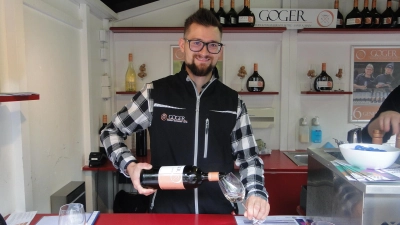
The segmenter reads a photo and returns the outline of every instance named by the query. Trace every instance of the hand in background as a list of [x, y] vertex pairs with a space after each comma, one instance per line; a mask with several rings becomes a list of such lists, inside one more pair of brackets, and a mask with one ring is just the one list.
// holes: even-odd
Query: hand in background
[[393, 132], [392, 135], [394, 134], [398, 134], [400, 129], [400, 113], [393, 111], [388, 111], [381, 113], [376, 119], [369, 124], [368, 128], [368, 132], [372, 138], [373, 131], [377, 129], [381, 130], [385, 133], [389, 131], [391, 127]]
[[139, 194], [142, 194], [147, 196], [152, 194], [156, 191], [155, 189], [143, 188], [140, 183], [140, 176], [141, 170], [146, 169], [148, 170], [152, 168], [152, 165], [147, 163], [135, 163], [133, 162], [129, 164], [128, 165], [126, 170], [130, 177], [134, 187], [137, 190]]

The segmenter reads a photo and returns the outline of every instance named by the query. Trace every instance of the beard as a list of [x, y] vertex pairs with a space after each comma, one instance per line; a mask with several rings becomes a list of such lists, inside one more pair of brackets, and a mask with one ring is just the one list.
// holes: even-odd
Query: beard
[[191, 63], [185, 62], [186, 65], [195, 76], [200, 76], [198, 77], [206, 76], [211, 73], [213, 69], [216, 66], [211, 64], [205, 68], [201, 68], [195, 64], [194, 59], [195, 61], [194, 57]]

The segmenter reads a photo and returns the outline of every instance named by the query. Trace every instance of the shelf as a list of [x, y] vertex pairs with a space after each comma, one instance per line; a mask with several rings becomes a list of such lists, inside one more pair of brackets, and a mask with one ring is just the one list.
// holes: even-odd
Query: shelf
[[239, 90], [238, 94], [241, 95], [277, 95], [280, 93], [278, 92], [240, 92]]
[[320, 92], [314, 91], [302, 91], [301, 94], [314, 95], [351, 95], [352, 93], [353, 92], [341, 91], [324, 91]]
[[116, 94], [125, 95], [133, 95], [137, 93], [136, 91], [134, 92], [119, 91], [117, 91]]
[[396, 28], [381, 28], [369, 29], [363, 28], [365, 29], [359, 28], [361, 29], [347, 28], [303, 28], [305, 29], [300, 29], [299, 28], [298, 33], [304, 33], [325, 34], [379, 34], [390, 33], [388, 34], [395, 33], [400, 33], [400, 29]]
[[24, 95], [20, 95], [14, 94], [13, 95], [5, 96], [0, 96], [0, 102], [7, 102], [22, 101], [39, 100], [40, 97], [39, 94]]
[[[110, 30], [114, 33], [183, 33], [184, 28], [182, 27], [110, 27]], [[286, 29], [285, 27], [223, 27], [223, 33], [283, 33]]]

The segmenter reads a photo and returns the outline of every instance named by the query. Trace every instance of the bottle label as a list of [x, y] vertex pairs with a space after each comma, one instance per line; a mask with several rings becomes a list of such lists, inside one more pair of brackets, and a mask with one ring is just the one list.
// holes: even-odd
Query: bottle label
[[248, 84], [249, 87], [263, 87], [263, 81], [249, 81]]
[[392, 20], [392, 18], [390, 17], [385, 17], [387, 18], [383, 18], [383, 24], [391, 24]]
[[235, 17], [232, 17], [230, 18], [231, 24], [236, 24], [236, 18]]
[[183, 171], [185, 166], [163, 166], [159, 168], [158, 180], [160, 188], [161, 189], [171, 190], [176, 189], [185, 189], [183, 183], [182, 177]]
[[321, 130], [312, 130], [311, 133], [311, 139], [313, 143], [321, 143], [322, 139], [322, 134]]
[[331, 88], [332, 86], [332, 82], [330, 81], [318, 81], [317, 85], [319, 88], [323, 88], [326, 87]]
[[221, 24], [225, 24], [225, 18], [223, 17], [219, 17], [220, 21]]
[[337, 19], [336, 25], [343, 25], [343, 20], [341, 19]]
[[372, 17], [366, 17], [365, 20], [365, 24], [369, 24], [369, 26], [372, 22]]
[[354, 25], [361, 24], [362, 18], [349, 18], [351, 19], [347, 19], [346, 22], [347, 25]]
[[253, 19], [255, 19], [251, 16], [239, 16], [238, 18], [238, 22], [241, 23], [253, 23]]

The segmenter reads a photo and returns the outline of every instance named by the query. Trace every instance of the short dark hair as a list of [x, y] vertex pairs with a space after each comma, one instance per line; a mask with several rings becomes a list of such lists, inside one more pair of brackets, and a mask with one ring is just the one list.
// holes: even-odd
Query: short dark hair
[[210, 10], [202, 8], [200, 8], [194, 13], [185, 20], [184, 27], [184, 34], [185, 36], [190, 26], [194, 23], [208, 27], [209, 26], [218, 27], [219, 30], [222, 37], [222, 26], [218, 20]]

